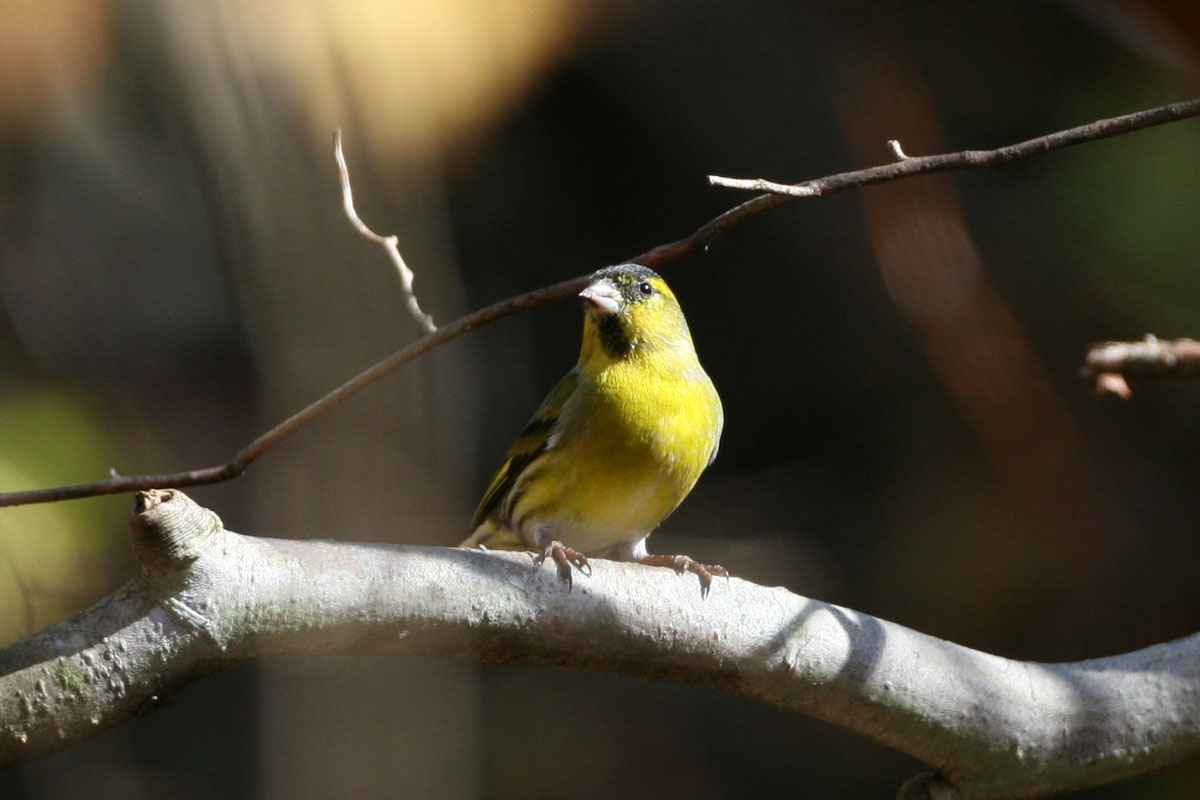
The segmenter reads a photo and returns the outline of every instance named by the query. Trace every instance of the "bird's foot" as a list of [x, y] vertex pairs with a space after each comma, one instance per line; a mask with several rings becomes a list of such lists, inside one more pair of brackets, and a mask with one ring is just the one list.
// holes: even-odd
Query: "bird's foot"
[[725, 568], [719, 565], [708, 565], [700, 563], [685, 555], [646, 555], [637, 559], [638, 563], [653, 566], [670, 567], [680, 574], [690, 572], [697, 575], [700, 583], [701, 597], [706, 597], [710, 590], [713, 576], [729, 578], [729, 573]]
[[533, 558], [534, 564], [540, 567], [548, 557], [556, 563], [558, 578], [566, 583], [570, 592], [573, 584], [571, 567], [579, 570], [583, 574], [590, 577], [592, 568], [584, 554], [555, 540], [549, 543], [542, 552]]

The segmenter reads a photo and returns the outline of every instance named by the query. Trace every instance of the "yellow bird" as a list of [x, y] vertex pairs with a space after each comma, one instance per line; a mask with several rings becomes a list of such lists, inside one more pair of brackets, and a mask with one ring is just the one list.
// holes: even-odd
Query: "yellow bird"
[[555, 560], [559, 576], [570, 585], [572, 566], [590, 575], [586, 555], [604, 556], [693, 572], [700, 580], [702, 596], [708, 593], [713, 575], [727, 576], [725, 568], [700, 564], [686, 556], [649, 556], [645, 539], [681, 502], [716, 455], [723, 424], [722, 406], [714, 386], [698, 360], [685, 317], [673, 293], [657, 273], [639, 264], [626, 264], [599, 270], [581, 293], [585, 309], [582, 347], [578, 363], [551, 391], [517, 439], [485, 493], [472, 521], [473, 533], [461, 546], [538, 552], [534, 563]]

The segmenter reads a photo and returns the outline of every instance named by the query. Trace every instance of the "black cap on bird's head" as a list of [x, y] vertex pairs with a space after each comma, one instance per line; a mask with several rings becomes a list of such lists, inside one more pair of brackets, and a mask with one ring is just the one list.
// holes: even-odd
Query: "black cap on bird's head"
[[669, 292], [661, 277], [651, 269], [637, 264], [624, 264], [604, 268], [594, 273], [589, 284], [579, 295], [586, 300], [592, 312], [599, 315], [615, 314], [628, 304], [641, 302], [659, 292]]
[[610, 358], [622, 358], [634, 352], [649, 352], [659, 348], [676, 347], [692, 351], [690, 334], [678, 302], [662, 277], [647, 267], [636, 264], [623, 264], [602, 269], [593, 274], [590, 283], [579, 295], [585, 300], [585, 326], [584, 345], [588, 347], [589, 333], [597, 339]]

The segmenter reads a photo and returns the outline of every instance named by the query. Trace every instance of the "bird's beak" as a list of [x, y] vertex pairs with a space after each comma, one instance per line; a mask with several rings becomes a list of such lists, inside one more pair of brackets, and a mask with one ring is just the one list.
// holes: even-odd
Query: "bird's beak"
[[604, 278], [594, 282], [585, 288], [579, 295], [591, 304], [596, 311], [605, 314], [612, 314], [618, 311], [621, 299], [621, 293], [609, 278]]

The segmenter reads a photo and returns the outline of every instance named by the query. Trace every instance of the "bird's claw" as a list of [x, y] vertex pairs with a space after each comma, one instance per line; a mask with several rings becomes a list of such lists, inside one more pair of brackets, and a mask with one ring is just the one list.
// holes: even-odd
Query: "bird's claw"
[[701, 598], [707, 597], [714, 576], [729, 578], [729, 572], [723, 566], [702, 564], [685, 555], [647, 555], [639, 559], [639, 563], [654, 566], [660, 566], [672, 568], [679, 574], [690, 572], [696, 575], [700, 583]]
[[591, 567], [584, 554], [555, 540], [550, 542], [540, 554], [534, 556], [533, 560], [535, 565], [540, 567], [548, 557], [555, 562], [559, 579], [568, 585], [569, 592], [573, 585], [572, 566], [588, 577], [591, 577]]

